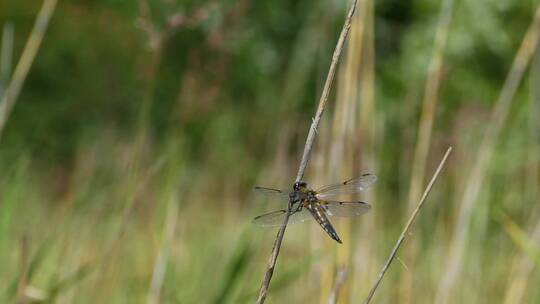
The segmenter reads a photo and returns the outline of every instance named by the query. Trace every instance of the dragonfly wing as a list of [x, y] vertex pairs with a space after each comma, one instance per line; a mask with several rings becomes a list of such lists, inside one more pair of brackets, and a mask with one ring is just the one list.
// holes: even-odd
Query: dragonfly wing
[[348, 217], [352, 217], [361, 215], [367, 212], [371, 209], [371, 205], [367, 203], [359, 201], [348, 202], [332, 201], [321, 201], [321, 205], [329, 216]]
[[254, 187], [253, 190], [256, 193], [264, 196], [280, 198], [288, 198], [288, 193], [282, 190], [270, 188], [262, 187]]
[[[268, 213], [258, 216], [253, 219], [253, 223], [258, 226], [265, 227], [278, 227], [283, 225], [284, 218], [287, 211], [285, 210], [279, 210], [272, 212]], [[293, 224], [300, 223], [313, 218], [309, 211], [303, 208], [302, 210], [292, 213], [289, 217], [288, 225]]]
[[364, 191], [374, 183], [377, 179], [376, 175], [370, 174], [365, 174], [359, 177], [354, 178], [344, 182], [325, 186], [317, 190], [316, 193], [317, 198], [322, 200], [329, 199], [339, 199], [340, 196], [351, 194], [357, 194], [360, 192]]

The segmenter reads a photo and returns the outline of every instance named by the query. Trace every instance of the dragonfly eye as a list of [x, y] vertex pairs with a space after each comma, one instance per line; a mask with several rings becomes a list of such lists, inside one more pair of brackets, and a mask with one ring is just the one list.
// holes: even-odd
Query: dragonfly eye
[[293, 189], [297, 191], [301, 189], [301, 188], [305, 188], [307, 185], [307, 183], [306, 182], [298, 181], [300, 182], [295, 182], [294, 187], [293, 185]]

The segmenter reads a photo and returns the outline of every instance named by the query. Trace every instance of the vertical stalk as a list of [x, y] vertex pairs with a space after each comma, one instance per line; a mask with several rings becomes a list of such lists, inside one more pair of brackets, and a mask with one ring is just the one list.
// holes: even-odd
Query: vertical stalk
[[[296, 181], [302, 180], [314, 142], [321, 119], [324, 112], [337, 66], [351, 25], [351, 21], [356, 8], [357, 0], [353, 0], [342, 29], [335, 49], [333, 55], [331, 63], [319, 103], [318, 109], [310, 127], [303, 154], [299, 169], [297, 174]], [[276, 237], [271, 255], [269, 259], [267, 269], [261, 285], [256, 303], [264, 303], [266, 298], [277, 260], [281, 247], [282, 242], [291, 211], [291, 204], [289, 203], [288, 211], [285, 216], [283, 224], [280, 228]]]
[[16, 67], [13, 75], [9, 84], [0, 100], [0, 140], [4, 128], [20, 93], [33, 62], [36, 56], [48, 26], [51, 17], [56, 7], [57, 0], [44, 0], [43, 4], [38, 14], [32, 30]]

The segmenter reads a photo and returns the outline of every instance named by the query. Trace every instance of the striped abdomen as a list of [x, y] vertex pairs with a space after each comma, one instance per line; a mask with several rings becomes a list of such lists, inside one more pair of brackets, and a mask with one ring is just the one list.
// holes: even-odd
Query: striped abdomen
[[327, 233], [330, 237], [339, 243], [343, 243], [342, 242], [334, 228], [330, 222], [323, 208], [317, 203], [311, 203], [306, 206], [306, 207], [311, 213], [316, 220], [320, 225]]

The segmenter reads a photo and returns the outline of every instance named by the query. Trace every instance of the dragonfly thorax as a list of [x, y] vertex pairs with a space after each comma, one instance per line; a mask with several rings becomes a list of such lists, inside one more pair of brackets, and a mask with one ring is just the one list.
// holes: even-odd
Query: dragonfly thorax
[[302, 199], [301, 194], [299, 191], [295, 190], [296, 191], [292, 191], [289, 195], [289, 198], [292, 203], [296, 203], [300, 201]]
[[294, 183], [293, 190], [289, 195], [290, 202], [294, 205], [298, 203], [302, 203], [300, 204], [305, 207], [306, 205], [307, 204], [312, 203], [318, 201], [316, 197], [316, 192], [312, 190], [307, 187], [307, 183], [302, 181], [301, 181]]

